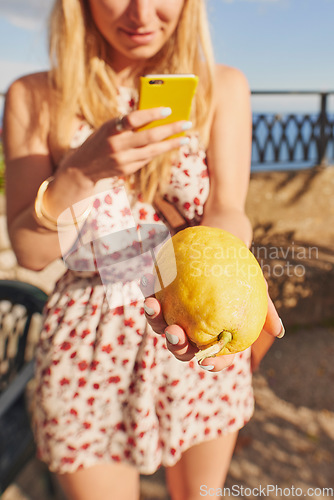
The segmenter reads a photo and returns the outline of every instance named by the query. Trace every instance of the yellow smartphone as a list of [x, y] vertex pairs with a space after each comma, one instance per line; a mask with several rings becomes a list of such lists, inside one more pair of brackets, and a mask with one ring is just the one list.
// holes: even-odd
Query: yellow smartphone
[[[157, 107], [170, 107], [172, 111], [171, 115], [156, 121], [149, 123], [138, 130], [143, 130], [170, 123], [181, 120], [189, 120], [193, 98], [195, 94], [198, 83], [198, 77], [193, 74], [151, 74], [140, 77], [139, 102], [138, 109], [147, 109]], [[185, 135], [185, 131], [173, 136], [174, 137]]]

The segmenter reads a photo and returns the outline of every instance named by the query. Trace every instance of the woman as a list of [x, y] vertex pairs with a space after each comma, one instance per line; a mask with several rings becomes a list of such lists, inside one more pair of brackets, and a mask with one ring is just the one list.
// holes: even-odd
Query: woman
[[[34, 270], [40, 270], [63, 255], [69, 269], [56, 285], [45, 310], [45, 320], [37, 355], [34, 426], [39, 455], [56, 474], [68, 498], [77, 500], [133, 499], [138, 497], [139, 473], [152, 474], [161, 464], [165, 466], [169, 491], [173, 500], [201, 498], [200, 485], [219, 489], [225, 480], [238, 431], [251, 417], [253, 409], [249, 350], [232, 357], [210, 358], [200, 366], [193, 360], [194, 350], [187, 342], [184, 331], [176, 325], [165, 328], [159, 304], [152, 296], [143, 301], [137, 277], [120, 287], [118, 282], [106, 283], [100, 269], [92, 267], [92, 241], [95, 251], [102, 242], [111, 253], [107, 237], [110, 233], [142, 223], [161, 223], [152, 203], [157, 192], [174, 204], [187, 220], [201, 218], [201, 224], [227, 229], [250, 245], [252, 236], [250, 223], [244, 211], [249, 178], [251, 142], [251, 118], [249, 88], [242, 72], [226, 66], [214, 65], [203, 0], [56, 0], [52, 14], [50, 28], [51, 71], [29, 75], [13, 83], [7, 93], [5, 115], [5, 143], [9, 233], [19, 264]], [[140, 127], [169, 114], [167, 109], [136, 110], [138, 77], [147, 73], [196, 73], [200, 82], [193, 109], [192, 123], [182, 121], [138, 132]], [[282, 325], [270, 299], [265, 330], [273, 336], [283, 335]], [[185, 130], [188, 138], [169, 138], [174, 134]], [[73, 246], [77, 229], [80, 236]]]

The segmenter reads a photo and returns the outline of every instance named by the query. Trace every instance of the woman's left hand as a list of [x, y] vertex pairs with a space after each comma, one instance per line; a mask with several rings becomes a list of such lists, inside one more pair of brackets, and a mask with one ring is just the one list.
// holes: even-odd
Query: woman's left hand
[[[268, 308], [266, 320], [262, 331], [260, 335], [256, 341], [252, 344], [251, 349], [251, 363], [252, 373], [258, 369], [263, 358], [271, 346], [273, 342], [275, 337], [279, 338], [283, 337], [285, 333], [285, 329], [282, 322], [270, 297], [268, 292]], [[266, 280], [266, 284], [268, 288], [268, 285]]]

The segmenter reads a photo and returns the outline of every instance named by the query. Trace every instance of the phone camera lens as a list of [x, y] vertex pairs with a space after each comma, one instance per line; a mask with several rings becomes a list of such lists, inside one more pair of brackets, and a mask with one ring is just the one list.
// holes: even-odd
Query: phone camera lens
[[165, 82], [163, 80], [159, 79], [157, 80], [150, 80], [149, 83], [151, 85], [161, 85]]

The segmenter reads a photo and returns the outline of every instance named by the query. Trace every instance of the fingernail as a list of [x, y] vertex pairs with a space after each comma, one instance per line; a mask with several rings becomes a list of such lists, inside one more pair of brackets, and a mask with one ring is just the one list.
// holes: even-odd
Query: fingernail
[[155, 310], [154, 309], [149, 307], [144, 303], [144, 309], [147, 315], [152, 316], [155, 312]]
[[200, 364], [199, 366], [203, 369], [209, 371], [211, 371], [214, 367], [214, 365], [210, 365], [204, 366]]
[[172, 111], [173, 110], [169, 107], [163, 107], [161, 110], [161, 116], [166, 117], [171, 115]]
[[186, 137], [184, 137], [180, 139], [180, 144], [181, 146], [189, 144], [190, 140], [190, 138]]
[[173, 345], [174, 345], [178, 344], [179, 340], [179, 338], [175, 335], [171, 334], [166, 331], [165, 330], [165, 334], [168, 341], [170, 343]]
[[182, 130], [188, 130], [192, 128], [192, 123], [191, 121], [187, 121], [183, 123], [182, 126]]
[[281, 331], [279, 335], [276, 337], [280, 339], [284, 337], [285, 333], [285, 329], [281, 318], [279, 318], [279, 319], [281, 323], [281, 327], [282, 325]]
[[141, 279], [140, 284], [141, 282], [141, 286], [146, 287], [148, 283], [148, 278], [145, 276], [144, 275]]

